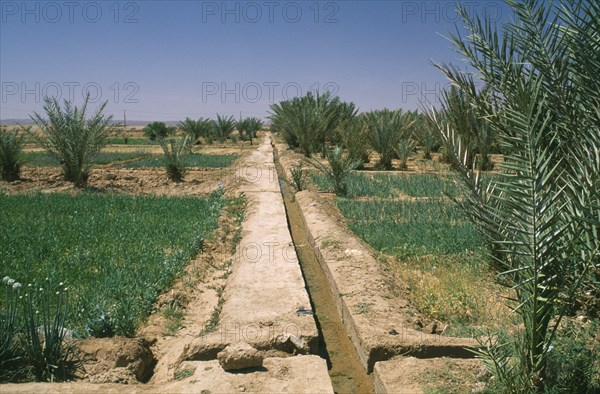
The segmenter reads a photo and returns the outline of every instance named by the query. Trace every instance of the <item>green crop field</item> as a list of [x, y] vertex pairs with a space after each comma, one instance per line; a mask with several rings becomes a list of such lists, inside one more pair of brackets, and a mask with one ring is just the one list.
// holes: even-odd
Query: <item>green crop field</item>
[[201, 250], [204, 240], [216, 226], [217, 217], [227, 200], [216, 192], [208, 198], [125, 196], [82, 193], [75, 196], [62, 194], [0, 195], [0, 271], [0, 276], [10, 276], [25, 285], [49, 287], [62, 282], [70, 288], [73, 328], [81, 335], [101, 335], [111, 331], [116, 334], [132, 336], [139, 323], [150, 314], [153, 303], [160, 292], [168, 288], [190, 258]]
[[[452, 194], [456, 192], [456, 188], [450, 180], [450, 175], [444, 176], [433, 174], [387, 174], [379, 173], [371, 174], [363, 172], [354, 172], [347, 178], [348, 192], [349, 197], [368, 197], [391, 198], [398, 196], [421, 197], [443, 197], [447, 192]], [[319, 173], [313, 173], [312, 176], [313, 181], [318, 188], [322, 190], [331, 190], [331, 185], [326, 177]]]
[[154, 145], [159, 146], [158, 141], [155, 140], [153, 141], [148, 138], [128, 138], [126, 142], [123, 137], [114, 137], [116, 138], [111, 138], [108, 140], [108, 144], [119, 145]]
[[467, 222], [463, 218], [460, 211], [450, 201], [438, 199], [433, 200], [399, 201], [360, 201], [338, 198], [336, 202], [342, 213], [348, 220], [350, 228], [374, 248], [392, 254], [406, 256], [416, 256], [430, 254], [454, 254], [477, 251], [483, 246], [474, 228]]
[[[230, 166], [240, 156], [236, 155], [214, 155], [192, 154], [184, 158], [184, 166], [189, 167], [216, 168], [222, 168]], [[125, 164], [122, 167], [129, 168], [147, 168], [162, 167], [165, 165], [163, 156], [158, 156]]]
[[[412, 302], [427, 317], [449, 323], [448, 335], [471, 335], [477, 330], [473, 327], [503, 323], [504, 316], [488, 308], [487, 300], [491, 292], [498, 291], [497, 287], [489, 285], [489, 272], [485, 258], [486, 246], [476, 230], [457, 207], [446, 195], [458, 192], [451, 176], [432, 174], [411, 174], [354, 172], [348, 179], [348, 197], [336, 197], [334, 201], [347, 221], [349, 228], [377, 251], [392, 258], [388, 262], [391, 274], [411, 289], [410, 296]], [[329, 190], [330, 186], [325, 178], [318, 174], [312, 174], [314, 184], [321, 190]], [[487, 286], [484, 292], [480, 286]]]
[[[141, 159], [150, 156], [148, 152], [135, 151], [133, 152], [101, 152], [93, 161], [94, 164], [105, 164]], [[22, 153], [21, 158], [26, 165], [45, 167], [48, 166], [58, 166], [60, 163], [56, 158], [43, 151], [37, 152], [26, 152]]]

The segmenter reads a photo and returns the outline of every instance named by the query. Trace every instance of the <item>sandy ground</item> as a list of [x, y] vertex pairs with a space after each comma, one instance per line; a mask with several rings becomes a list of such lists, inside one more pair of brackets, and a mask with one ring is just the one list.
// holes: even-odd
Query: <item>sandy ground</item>
[[413, 357], [399, 357], [391, 360], [376, 363], [373, 374], [374, 376], [376, 392], [383, 394], [417, 394], [426, 393], [425, 389], [437, 388], [442, 393], [451, 385], [461, 387], [462, 392], [476, 392], [484, 387], [477, 380], [485, 374], [485, 369], [478, 360], [470, 359], [459, 359], [441, 358], [421, 359]]

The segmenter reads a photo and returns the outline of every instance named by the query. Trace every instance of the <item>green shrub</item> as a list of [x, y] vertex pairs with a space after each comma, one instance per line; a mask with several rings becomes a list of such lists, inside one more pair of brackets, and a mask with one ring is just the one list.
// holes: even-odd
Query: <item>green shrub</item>
[[235, 128], [236, 124], [233, 116], [222, 116], [219, 114], [217, 114], [217, 119], [214, 123], [214, 130], [216, 134], [216, 138], [220, 143], [224, 143], [228, 139]]
[[47, 119], [35, 112], [31, 118], [41, 130], [41, 134], [33, 134], [37, 141], [53, 156], [61, 163], [65, 179], [79, 187], [86, 187], [89, 174], [89, 170], [94, 160], [115, 130], [110, 124], [112, 117], [103, 115], [107, 102], [103, 103], [90, 119], [86, 118], [87, 107], [89, 99], [89, 94], [85, 100], [83, 105], [80, 109], [65, 100], [63, 109], [56, 98], [45, 98], [44, 109], [46, 113]]
[[575, 393], [590, 394], [600, 392], [600, 322], [596, 320], [584, 323], [567, 322], [559, 330], [551, 349], [548, 353], [547, 394], [568, 394]]
[[337, 128], [356, 113], [355, 104], [341, 102], [338, 97], [332, 98], [329, 92], [323, 94], [308, 92], [306, 96], [295, 98], [271, 105], [272, 115], [269, 117], [272, 123], [272, 129], [281, 132], [286, 141], [291, 148], [298, 148], [308, 157], [315, 153], [325, 152], [327, 143], [338, 143], [335, 136]]
[[301, 162], [291, 165], [290, 171], [292, 182], [294, 187], [297, 192], [304, 190], [306, 187], [307, 173], [303, 167]]
[[167, 141], [162, 138], [158, 138], [159, 143], [164, 153], [164, 159], [168, 178], [175, 182], [182, 182], [183, 180], [186, 168], [184, 159], [189, 153], [188, 145], [190, 144], [190, 140], [188, 136], [183, 137], [185, 138], [181, 138], [176, 141], [171, 140]]
[[201, 118], [197, 120], [187, 118], [183, 121], [178, 123], [178, 127], [184, 131], [189, 138], [190, 142], [188, 146], [189, 151], [191, 152], [194, 144], [197, 144], [200, 137], [207, 138], [212, 131], [213, 127], [213, 122], [209, 119]]
[[348, 156], [343, 154], [341, 147], [336, 147], [331, 150], [326, 150], [325, 155], [328, 162], [324, 164], [315, 156], [309, 160], [309, 163], [326, 176], [333, 186], [333, 191], [338, 195], [345, 195], [347, 192], [347, 187], [346, 182], [347, 178], [355, 168], [359, 165], [359, 161], [355, 160]]
[[143, 132], [145, 136], [149, 138], [151, 141], [155, 141], [160, 138], [165, 138], [170, 135], [174, 134], [176, 130], [176, 127], [171, 127], [167, 126], [164, 122], [156, 121], [149, 124], [143, 128]]
[[372, 147], [379, 153], [380, 157], [378, 165], [382, 168], [388, 170], [392, 168], [392, 160], [395, 154], [394, 150], [402, 139], [406, 138], [407, 133], [409, 133], [412, 122], [410, 114], [401, 110], [393, 110], [383, 109], [385, 110], [376, 111], [365, 114], [365, 120], [369, 139]]
[[25, 142], [24, 139], [24, 135], [16, 127], [10, 130], [3, 126], [0, 126], [0, 176], [3, 180], [10, 181], [18, 180], [20, 176], [20, 171], [21, 165], [20, 156]]

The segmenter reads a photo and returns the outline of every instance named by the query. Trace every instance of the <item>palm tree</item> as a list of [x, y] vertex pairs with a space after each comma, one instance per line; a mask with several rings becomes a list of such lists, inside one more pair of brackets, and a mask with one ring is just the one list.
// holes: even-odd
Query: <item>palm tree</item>
[[348, 176], [359, 164], [361, 162], [347, 155], [344, 155], [341, 148], [336, 146], [333, 150], [326, 149], [325, 154], [325, 158], [328, 160], [326, 164], [322, 163], [316, 155], [315, 155], [307, 161], [318, 170], [325, 175], [332, 185], [336, 195], [343, 196], [347, 194], [347, 189], [346, 180]]
[[199, 118], [198, 120], [194, 120], [187, 117], [184, 121], [178, 123], [177, 127], [184, 131], [184, 132], [189, 138], [188, 150], [191, 152], [193, 145], [198, 143], [199, 138], [208, 136], [212, 129], [212, 123], [210, 119]]
[[44, 108], [47, 119], [35, 112], [31, 118], [41, 130], [41, 134], [32, 134], [39, 144], [45, 148], [49, 154], [57, 159], [61, 163], [65, 179], [79, 187], [86, 187], [91, 166], [94, 160], [115, 130], [111, 123], [112, 116], [105, 116], [103, 112], [108, 102], [103, 103], [95, 113], [88, 119], [86, 115], [89, 98], [88, 93], [81, 108], [73, 106], [71, 102], [65, 100], [63, 109], [56, 98], [44, 98]]
[[369, 138], [371, 145], [380, 155], [379, 166], [387, 170], [392, 169], [392, 160], [395, 154], [394, 150], [402, 139], [406, 138], [406, 134], [410, 132], [410, 128], [412, 124], [410, 113], [400, 110], [394, 110], [385, 109], [383, 110], [375, 111], [365, 114], [365, 120]]
[[[546, 380], [546, 361], [559, 325], [573, 295], [586, 279], [589, 272], [600, 267], [600, 154], [600, 82], [597, 76], [600, 65], [600, 3], [581, 0], [561, 0], [555, 6], [530, 0], [520, 3], [508, 2], [515, 14], [514, 21], [505, 23], [499, 34], [489, 18], [471, 17], [463, 7], [458, 10], [469, 34], [465, 39], [458, 33], [450, 37], [456, 49], [476, 72], [464, 72], [452, 65], [437, 65], [480, 116], [480, 120], [496, 134], [505, 155], [502, 175], [484, 187], [481, 176], [469, 163], [469, 145], [455, 123], [448, 120], [443, 112], [432, 110], [429, 115], [453, 158], [453, 165], [460, 175], [463, 193], [454, 199], [494, 248], [495, 267], [499, 267], [498, 279], [514, 291], [514, 309], [522, 319], [525, 328], [507, 341], [486, 342], [480, 354], [506, 390], [515, 393], [543, 391]], [[474, 75], [478, 75], [488, 91], [483, 96], [475, 87]], [[445, 94], [445, 108], [452, 111], [453, 105]]]
[[334, 142], [336, 129], [341, 122], [355, 112], [354, 104], [341, 102], [338, 97], [332, 98], [329, 92], [323, 94], [308, 92], [306, 96], [293, 98], [271, 106], [272, 113], [269, 118], [272, 122], [273, 128], [281, 131], [288, 144], [293, 148], [298, 148], [308, 157], [317, 152], [323, 152], [328, 144]]
[[222, 143], [225, 142], [230, 135], [235, 129], [236, 123], [233, 116], [222, 116], [219, 114], [217, 114], [217, 119], [214, 124], [217, 137], [218, 141]]
[[246, 132], [247, 132], [250, 143], [252, 145], [253, 138], [256, 138], [257, 132], [262, 129], [263, 125], [262, 121], [256, 117], [246, 118]]

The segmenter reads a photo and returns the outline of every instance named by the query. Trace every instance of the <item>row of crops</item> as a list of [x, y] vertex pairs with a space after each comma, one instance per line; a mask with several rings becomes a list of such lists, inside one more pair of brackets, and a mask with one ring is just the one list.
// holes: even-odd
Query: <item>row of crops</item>
[[[134, 335], [137, 327], [150, 313], [157, 295], [170, 286], [188, 260], [202, 249], [203, 242], [215, 227], [220, 211], [229, 201], [217, 192], [206, 198], [134, 196], [81, 193], [75, 196], [62, 194], [0, 195], [0, 252], [1, 274], [22, 283], [22, 295], [35, 289], [55, 287], [60, 284], [69, 288], [71, 309], [68, 328], [81, 336]], [[0, 298], [0, 310], [6, 307]]]
[[[164, 157], [146, 152], [142, 151], [124, 152], [117, 152], [105, 151], [98, 154], [93, 161], [93, 164], [101, 165], [112, 164], [122, 168], [153, 168], [164, 167]], [[222, 168], [230, 166], [239, 156], [237, 155], [218, 155], [192, 154], [183, 158], [184, 166], [189, 167], [216, 168]], [[21, 153], [21, 158], [25, 165], [36, 166], [59, 166], [60, 162], [55, 157], [50, 155], [46, 152], [32, 152], [30, 151]]]

